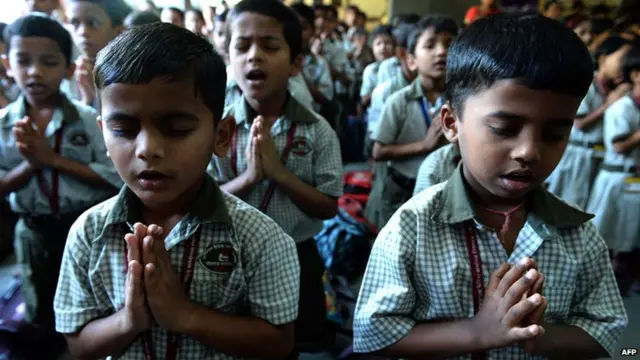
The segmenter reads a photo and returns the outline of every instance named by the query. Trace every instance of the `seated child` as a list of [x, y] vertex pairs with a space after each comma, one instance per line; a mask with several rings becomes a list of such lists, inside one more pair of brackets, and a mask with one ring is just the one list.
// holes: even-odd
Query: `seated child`
[[97, 107], [93, 76], [94, 63], [98, 52], [122, 30], [124, 20], [132, 10], [121, 0], [70, 0], [66, 10], [67, 20], [76, 45], [81, 50], [81, 55], [76, 61], [76, 70], [72, 81], [67, 81], [63, 86], [63, 91], [69, 96], [95, 108]]
[[375, 29], [371, 35], [372, 41], [372, 48], [375, 59], [375, 61], [367, 66], [364, 70], [362, 77], [362, 85], [360, 91], [360, 99], [362, 107], [366, 109], [369, 105], [371, 101], [371, 95], [377, 84], [377, 78], [378, 72], [381, 62], [391, 58], [395, 52], [395, 45], [392, 33], [392, 27], [385, 25], [380, 25]]
[[304, 57], [301, 74], [303, 75], [306, 85], [313, 98], [313, 108], [316, 112], [320, 112], [323, 105], [332, 100], [334, 91], [330, 68], [327, 62], [323, 57], [314, 55], [311, 50], [310, 46], [313, 35], [315, 32], [315, 13], [313, 9], [302, 3], [295, 3], [290, 8], [295, 11], [298, 16], [302, 30], [303, 53]]
[[162, 9], [161, 14], [161, 21], [165, 23], [169, 23], [179, 27], [185, 27], [185, 13], [181, 9], [174, 7], [167, 7]]
[[125, 19], [123, 23], [124, 27], [129, 28], [136, 26], [140, 26], [154, 23], [161, 22], [160, 17], [154, 12], [150, 11], [136, 11], [129, 14]]
[[621, 81], [621, 61], [630, 48], [627, 42], [620, 37], [612, 36], [601, 45], [596, 52], [598, 70], [589, 89], [578, 110], [567, 148], [559, 164], [547, 180], [548, 190], [567, 202], [585, 209], [591, 194], [591, 190], [604, 156], [603, 124], [602, 120], [605, 110], [629, 91], [629, 84]]
[[614, 280], [606, 245], [589, 220], [592, 216], [566, 204], [545, 190], [542, 183], [558, 162], [567, 143], [576, 111], [591, 82], [593, 66], [587, 49], [578, 37], [562, 23], [537, 15], [505, 14], [477, 20], [463, 31], [451, 47], [448, 58], [446, 87], [451, 103], [441, 109], [442, 125], [448, 139], [460, 145], [462, 163], [448, 181], [431, 187], [406, 203], [380, 233], [373, 247], [357, 303], [354, 324], [354, 350], [362, 353], [375, 352], [392, 358], [593, 359], [612, 356], [627, 322], [626, 312]]
[[237, 125], [232, 137], [230, 153], [224, 157], [213, 157], [209, 173], [222, 185], [222, 189], [241, 198], [273, 219], [296, 241], [301, 267], [299, 315], [295, 325], [296, 350], [302, 353], [326, 351], [330, 347], [331, 335], [327, 325], [324, 289], [322, 278], [325, 268], [312, 237], [322, 229], [322, 220], [334, 217], [337, 212], [337, 198], [341, 196], [343, 168], [338, 139], [328, 122], [301, 104], [290, 94], [287, 79], [299, 73], [302, 56], [302, 47], [300, 23], [296, 13], [278, 1], [245, 0], [238, 3], [229, 14], [230, 59], [237, 82], [242, 89], [242, 97], [228, 108], [228, 116], [233, 117]]
[[8, 55], [3, 57], [3, 65], [22, 91], [20, 97], [0, 112], [0, 196], [8, 200], [11, 208], [20, 218], [16, 225], [14, 246], [23, 281], [21, 290], [26, 304], [26, 320], [53, 332], [54, 323], [52, 305], [66, 237], [71, 225], [81, 213], [91, 206], [113, 195], [121, 185], [121, 180], [107, 155], [103, 139], [97, 124], [97, 113], [91, 108], [69, 99], [60, 90], [60, 84], [63, 79], [73, 75], [74, 66], [71, 57], [73, 43], [70, 35], [59, 22], [44, 14], [33, 13], [17, 20], [6, 29], [5, 34]]
[[55, 303], [56, 329], [66, 337], [73, 358], [163, 359], [264, 358], [284, 358], [290, 353], [293, 339], [292, 323], [297, 317], [299, 269], [294, 242], [269, 218], [240, 200], [223, 192], [205, 172], [212, 153], [221, 156], [226, 154], [234, 127], [233, 119], [221, 120], [224, 102], [225, 74], [224, 63], [207, 40], [179, 27], [160, 23], [128, 29], [101, 52], [96, 62], [96, 85], [101, 104], [101, 126], [111, 158], [126, 184], [118, 195], [88, 210], [74, 223], [67, 240]]
[[587, 209], [596, 215], [594, 221], [599, 232], [606, 241], [610, 249], [614, 252], [615, 270], [623, 296], [627, 295], [633, 282], [640, 282], [640, 222], [637, 217], [640, 212], [640, 46], [636, 43], [628, 52], [623, 63], [624, 81], [633, 84], [632, 91], [607, 108], [604, 119], [604, 138], [607, 150], [605, 154], [604, 162], [594, 184], [592, 196]]
[[461, 158], [459, 146], [455, 142], [444, 146], [434, 151], [427, 156], [420, 166], [416, 180], [416, 184], [413, 193], [413, 197], [430, 187], [448, 180], [455, 171]]
[[459, 30], [453, 19], [445, 16], [433, 15], [423, 19], [409, 41], [410, 60], [411, 66], [415, 68], [418, 76], [413, 83], [392, 95], [385, 106], [379, 122], [371, 135], [373, 142], [372, 157], [378, 163], [386, 165], [389, 169], [378, 172], [378, 166], [371, 194], [365, 209], [365, 215], [377, 228], [382, 228], [401, 205], [412, 197], [416, 179], [420, 165], [426, 156], [443, 144], [442, 128], [438, 120], [440, 108], [444, 102], [443, 97], [447, 55], [449, 46]]

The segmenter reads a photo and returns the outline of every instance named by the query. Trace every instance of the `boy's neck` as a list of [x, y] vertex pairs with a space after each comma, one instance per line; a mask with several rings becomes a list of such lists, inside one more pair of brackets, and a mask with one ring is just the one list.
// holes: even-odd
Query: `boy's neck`
[[635, 84], [632, 89], [632, 96], [636, 101], [640, 100], [640, 84]]
[[160, 204], [156, 206], [150, 206], [144, 203], [141, 215], [142, 222], [147, 225], [155, 224], [162, 227], [166, 236], [185, 215], [191, 211], [204, 184], [205, 179], [203, 176], [200, 180], [184, 193], [177, 197], [174, 202]]
[[406, 63], [406, 62], [401, 60], [401, 68], [402, 74], [407, 81], [408, 83], [412, 83], [415, 79], [417, 76], [411, 71], [409, 69]]
[[[247, 101], [251, 107], [258, 115], [263, 117], [266, 121], [273, 122], [283, 114], [285, 105], [288, 97], [288, 90], [274, 95], [262, 101], [258, 101], [254, 99], [247, 98]], [[248, 119], [252, 121], [254, 119]]]
[[27, 101], [27, 114], [36, 125], [41, 128], [46, 128], [52, 118], [56, 108], [57, 108], [60, 100], [59, 95], [56, 95], [45, 101], [37, 102]]
[[435, 79], [423, 76], [419, 76], [423, 92], [425, 96], [431, 104], [434, 104], [444, 91], [444, 78], [439, 79]]

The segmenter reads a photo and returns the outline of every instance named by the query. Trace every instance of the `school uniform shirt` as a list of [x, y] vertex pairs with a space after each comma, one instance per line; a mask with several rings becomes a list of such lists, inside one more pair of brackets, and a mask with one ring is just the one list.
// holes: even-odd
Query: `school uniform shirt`
[[377, 77], [380, 65], [380, 62], [375, 62], [368, 65], [364, 70], [362, 78], [362, 83], [360, 91], [360, 96], [363, 97], [369, 95], [371, 95], [375, 88], [377, 84]]
[[[349, 60], [346, 52], [343, 47], [340, 46], [340, 43], [332, 39], [326, 39], [323, 44], [324, 54], [325, 52], [325, 58], [330, 65], [336, 70], [341, 72], [351, 81], [352, 85], [356, 79], [356, 71]], [[334, 80], [334, 87], [335, 95], [346, 95], [350, 94], [350, 88], [346, 86], [341, 82], [337, 80]]]
[[[298, 101], [308, 108], [313, 109], [314, 105], [313, 98], [309, 90], [301, 72], [297, 75], [289, 78], [289, 91]], [[235, 80], [231, 66], [227, 66], [227, 84], [225, 98], [225, 108], [231, 106], [242, 97], [242, 91], [241, 89]]]
[[460, 160], [460, 150], [458, 144], [448, 144], [429, 154], [422, 163], [419, 169], [414, 190], [414, 196], [420, 193], [429, 187], [447, 181], [454, 172]]
[[[296, 125], [295, 133], [293, 137], [292, 147], [285, 165], [287, 169], [303, 181], [330, 197], [337, 198], [341, 196], [343, 191], [343, 168], [338, 138], [335, 132], [324, 118], [299, 103], [295, 98], [290, 96], [285, 107], [284, 115], [275, 121], [270, 132], [278, 152], [282, 155], [287, 142], [288, 133], [292, 125]], [[251, 124], [256, 115], [244, 98], [240, 98], [227, 112], [226, 116], [233, 115], [236, 121], [236, 175], [231, 162], [231, 152], [224, 158], [213, 157], [208, 171], [221, 185], [235, 178], [246, 170], [247, 166], [245, 151], [249, 138]], [[283, 192], [276, 188], [265, 213], [279, 225], [298, 243], [310, 239], [322, 229], [323, 222], [306, 214]], [[242, 199], [251, 205], [259, 209], [271, 182], [266, 180], [256, 186], [246, 195]]]
[[640, 147], [636, 147], [624, 155], [613, 151], [613, 142], [629, 136], [640, 129], [640, 110], [629, 95], [612, 104], [605, 112], [604, 119], [604, 135], [607, 149], [603, 165], [596, 179], [593, 189], [592, 196], [588, 206], [588, 211], [596, 214], [594, 221], [600, 233], [607, 242], [611, 249], [623, 252], [628, 252], [640, 246], [640, 222], [638, 216], [640, 209], [640, 176], [637, 169], [640, 165]]
[[[377, 237], [371, 253], [356, 306], [354, 324], [354, 348], [356, 352], [373, 352], [390, 346], [406, 336], [414, 326], [422, 322], [443, 319], [466, 319], [474, 316], [471, 270], [466, 242], [465, 226], [476, 233], [484, 287], [488, 284], [490, 275], [505, 262], [515, 264], [526, 256], [535, 258], [538, 269], [545, 276], [544, 293], [549, 302], [544, 317], [544, 323], [575, 326], [584, 330], [612, 355], [623, 330], [629, 323], [612, 270], [606, 245], [589, 220], [592, 216], [566, 204], [540, 187], [531, 194], [528, 218], [519, 234], [512, 253], [508, 256], [495, 232], [475, 222], [474, 206], [464, 184], [461, 165], [447, 182], [432, 186], [403, 205]], [[519, 345], [488, 351], [489, 359], [519, 360], [538, 358], [527, 354]], [[468, 354], [456, 359], [472, 359]]]
[[377, 83], [380, 84], [386, 81], [390, 80], [397, 79], [398, 74], [402, 74], [401, 64], [400, 59], [394, 56], [388, 59], [383, 60], [380, 64], [377, 77]]
[[[577, 205], [584, 210], [589, 200], [592, 186], [598, 173], [599, 168], [604, 155], [603, 120], [599, 120], [586, 129], [581, 130], [574, 126], [570, 135], [569, 143], [561, 160], [547, 180], [548, 190], [569, 203]], [[604, 103], [606, 97], [600, 92], [595, 80], [590, 87], [577, 112], [577, 117], [583, 117], [601, 107]]]
[[[55, 149], [56, 133], [61, 130], [61, 156], [89, 166], [96, 173], [114, 188], [98, 187], [88, 184], [64, 172], [59, 172], [59, 214], [82, 211], [112, 196], [123, 183], [107, 153], [102, 134], [97, 123], [98, 113], [92, 108], [61, 95], [60, 104], [53, 114], [50, 122], [44, 132], [51, 147]], [[25, 160], [17, 149], [13, 131], [16, 122], [27, 115], [26, 99], [21, 95], [18, 100], [0, 111], [0, 179]], [[33, 176], [24, 187], [9, 194], [7, 198], [14, 212], [33, 216], [52, 214], [49, 198], [41, 188], [37, 176]], [[45, 167], [41, 172], [47, 192], [51, 192], [53, 171]]]
[[[442, 97], [438, 99], [435, 104], [430, 104], [424, 95], [420, 80], [416, 79], [412, 84], [404, 88], [391, 96], [384, 108], [379, 123], [371, 135], [372, 140], [384, 144], [407, 144], [419, 141], [425, 138], [432, 119], [443, 103]], [[399, 160], [388, 161], [389, 166], [396, 170], [409, 179], [416, 179], [419, 167], [426, 156], [413, 156], [415, 157]], [[429, 114], [426, 119], [422, 109], [422, 101]]]
[[7, 80], [0, 80], [0, 92], [10, 103], [16, 101], [20, 95], [21, 94], [21, 90], [18, 85], [14, 83]]
[[371, 95], [371, 104], [367, 112], [367, 133], [369, 137], [376, 129], [387, 101], [391, 95], [405, 87], [410, 85], [410, 82], [401, 74], [395, 78], [381, 83], [379, 81]]
[[[205, 307], [224, 314], [260, 318], [276, 326], [293, 322], [297, 317], [299, 294], [299, 267], [295, 243], [269, 218], [237, 198], [220, 190], [213, 179], [204, 174], [204, 184], [191, 210], [169, 233], [164, 241], [171, 262], [178, 275], [184, 270], [186, 241], [200, 234], [195, 251], [196, 260], [188, 296], [193, 301]], [[57, 331], [64, 334], [74, 333], [93, 320], [112, 315], [125, 306], [126, 252], [125, 234], [133, 232], [133, 223], [140, 221], [142, 203], [128, 187], [124, 187], [118, 195], [88, 210], [72, 226], [66, 243], [54, 306]], [[177, 359], [229, 359], [233, 358], [186, 336], [181, 336]], [[164, 359], [168, 332], [154, 325], [152, 329], [156, 359]], [[117, 359], [144, 359], [143, 342], [139, 337]]]
[[[333, 82], [329, 66], [327, 62], [324, 58], [316, 56], [313, 54], [307, 54], [304, 58], [303, 71], [303, 75], [308, 81], [312, 83], [325, 98], [330, 101], [333, 99], [334, 88], [333, 87]], [[318, 113], [321, 109], [321, 105], [313, 100], [313, 109]]]

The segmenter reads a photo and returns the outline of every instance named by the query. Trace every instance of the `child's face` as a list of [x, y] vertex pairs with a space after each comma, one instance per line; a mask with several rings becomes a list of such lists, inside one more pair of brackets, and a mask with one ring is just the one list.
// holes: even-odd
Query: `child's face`
[[275, 95], [279, 95], [288, 88], [288, 78], [299, 73], [299, 58], [292, 64], [290, 56], [290, 49], [284, 37], [283, 26], [276, 19], [255, 13], [245, 12], [238, 16], [231, 25], [231, 39], [229, 49], [229, 56], [236, 80], [247, 98], [258, 102], [267, 101]]
[[307, 51], [310, 49], [310, 45], [311, 39], [314, 35], [315, 31], [313, 24], [311, 24], [301, 16], [298, 16], [300, 24], [302, 31], [302, 42], [304, 50]]
[[202, 35], [205, 24], [202, 18], [196, 13], [192, 11], [188, 11], [185, 17], [185, 27], [190, 31], [196, 34]]
[[213, 39], [216, 50], [219, 54], [226, 54], [228, 50], [227, 49], [227, 37], [226, 22], [216, 21], [214, 24]]
[[26, 0], [27, 5], [29, 12], [41, 12], [45, 13], [50, 14], [59, 7], [59, 0]]
[[393, 56], [394, 52], [394, 43], [392, 37], [388, 35], [384, 34], [385, 35], [379, 35], [375, 37], [372, 44], [372, 48], [374, 56], [377, 61], [381, 61], [389, 58]]
[[554, 3], [549, 6], [549, 7], [545, 13], [545, 16], [552, 19], [557, 20], [561, 19], [562, 12], [562, 8], [558, 3]]
[[192, 79], [179, 82], [168, 82], [156, 79], [147, 84], [112, 84], [100, 91], [102, 128], [107, 149], [114, 164], [125, 183], [141, 200], [148, 207], [167, 207], [192, 190], [202, 179], [213, 152], [217, 155], [224, 155], [230, 138], [229, 126], [233, 126], [232, 121], [223, 121], [215, 128], [213, 114], [195, 93]]
[[599, 62], [600, 62], [599, 71], [606, 79], [612, 81], [617, 84], [622, 82], [623, 78], [622, 67], [622, 62], [627, 53], [631, 48], [630, 44], [622, 47], [617, 51], [609, 55], [604, 55], [600, 57]]
[[518, 205], [524, 200], [525, 196], [544, 181], [555, 168], [563, 154], [573, 125], [573, 121], [581, 99], [548, 91], [532, 90], [512, 80], [504, 80], [496, 83], [488, 89], [467, 98], [463, 109], [453, 109], [446, 104], [441, 112], [446, 136], [450, 141], [459, 143], [465, 168], [465, 177], [478, 195], [499, 205]]
[[67, 16], [75, 44], [82, 50], [83, 54], [91, 59], [95, 59], [98, 52], [108, 44], [117, 34], [120, 29], [113, 26], [111, 19], [104, 9], [96, 4], [84, 1], [70, 3], [67, 9]]
[[446, 64], [448, 49], [453, 40], [453, 35], [445, 32], [436, 33], [434, 28], [429, 28], [422, 33], [417, 42], [414, 55], [415, 61], [415, 65], [418, 75], [422, 77], [434, 79], [443, 79], [446, 73]]
[[165, 23], [169, 23], [180, 27], [185, 27], [185, 25], [184, 21], [180, 15], [180, 14], [170, 9], [163, 9], [161, 13], [161, 21]]
[[30, 104], [40, 104], [49, 102], [59, 94], [59, 88], [63, 79], [72, 76], [74, 69], [73, 65], [67, 65], [67, 61], [58, 44], [52, 39], [41, 37], [23, 37], [15, 36], [11, 38], [9, 56], [2, 59], [9, 75], [14, 78], [16, 82]]
[[583, 42], [584, 44], [588, 46], [591, 42], [592, 39], [591, 22], [587, 21], [583, 21], [575, 27], [574, 31]]

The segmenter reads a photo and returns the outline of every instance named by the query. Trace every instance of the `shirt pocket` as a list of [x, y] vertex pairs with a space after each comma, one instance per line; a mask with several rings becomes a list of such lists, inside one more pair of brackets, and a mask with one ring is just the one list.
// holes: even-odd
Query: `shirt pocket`
[[221, 312], [237, 314], [244, 308], [246, 301], [246, 290], [247, 288], [244, 276], [244, 270], [240, 267], [235, 267], [231, 273], [218, 273], [199, 267], [194, 278], [191, 294], [193, 300], [209, 308], [215, 309]]
[[575, 286], [545, 286], [543, 290], [543, 295], [547, 298], [548, 302], [547, 308], [544, 315], [545, 322], [552, 323], [550, 324], [564, 323], [567, 319], [571, 311], [572, 301], [575, 291]]
[[294, 141], [293, 147], [289, 154], [287, 161], [285, 165], [288, 169], [307, 184], [313, 184], [313, 166], [315, 153], [313, 150], [312, 143], [309, 139], [301, 137], [296, 137]]

